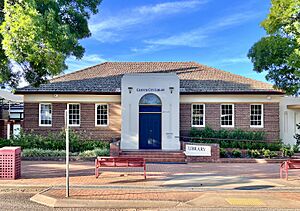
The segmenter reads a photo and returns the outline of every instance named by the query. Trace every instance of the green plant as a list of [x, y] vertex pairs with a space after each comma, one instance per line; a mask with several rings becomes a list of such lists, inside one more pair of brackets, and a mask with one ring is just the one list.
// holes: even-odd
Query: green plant
[[294, 155], [294, 153], [293, 149], [290, 144], [284, 145], [286, 144], [282, 145], [282, 146], [281, 150], [284, 157], [290, 157]]
[[296, 153], [300, 152], [300, 144], [295, 144], [294, 146], [293, 144], [293, 149], [294, 153]]
[[240, 150], [236, 149], [235, 148], [232, 152], [232, 156], [235, 158], [241, 158], [242, 156], [242, 154]]
[[[22, 152], [22, 156], [25, 157], [65, 157], [66, 155], [65, 151], [63, 150], [47, 150], [35, 148], [31, 148], [33, 149], [23, 149]], [[69, 155], [73, 156], [77, 155], [77, 153], [72, 153]]]
[[[259, 150], [263, 148], [268, 149], [271, 151], [279, 151], [282, 146], [281, 140], [276, 141], [271, 143], [263, 142], [264, 138], [264, 132], [244, 131], [240, 129], [232, 130], [224, 130], [226, 129], [218, 130], [214, 130], [209, 127], [205, 127], [204, 129], [200, 129], [192, 128], [190, 132], [190, 137], [192, 137], [191, 142], [202, 143], [219, 143], [221, 148], [232, 148], [247, 149], [249, 150], [254, 149], [259, 149]], [[223, 139], [231, 139], [229, 140], [221, 140]]]
[[228, 153], [227, 152], [224, 148], [220, 148], [220, 157], [223, 158], [227, 158], [228, 157]]
[[97, 148], [93, 150], [87, 150], [79, 153], [79, 157], [84, 157], [82, 158], [89, 157], [105, 156], [109, 156], [109, 150], [107, 149], [101, 149]]
[[[40, 135], [32, 133], [27, 133], [21, 132], [20, 135], [9, 140], [4, 140], [0, 142], [0, 147], [5, 146], [19, 146], [23, 149], [28, 149], [37, 148], [47, 150], [65, 150], [65, 134], [63, 130], [59, 133], [49, 133], [45, 136]], [[91, 140], [81, 140], [77, 133], [71, 130], [70, 133], [70, 152], [80, 152], [88, 150], [92, 150], [96, 148], [109, 149], [109, 142], [105, 141]]]
[[251, 149], [253, 150], [248, 150], [247, 153], [251, 158], [257, 158], [261, 155], [260, 154], [259, 150], [255, 149], [256, 150]]

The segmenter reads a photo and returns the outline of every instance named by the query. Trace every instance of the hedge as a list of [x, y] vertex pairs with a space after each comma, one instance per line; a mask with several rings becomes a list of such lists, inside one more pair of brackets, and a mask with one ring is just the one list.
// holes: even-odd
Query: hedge
[[[223, 129], [219, 130], [214, 130], [210, 127], [206, 127], [201, 129], [192, 128], [190, 132], [190, 141], [197, 143], [219, 143], [221, 148], [234, 148], [255, 150], [256, 149], [268, 149], [272, 151], [279, 151], [282, 147], [282, 142], [279, 140], [273, 143], [269, 143], [265, 141], [265, 133], [258, 131], [244, 131], [240, 129], [228, 130]], [[225, 140], [230, 139], [232, 140]]]
[[[8, 140], [4, 139], [0, 139], [0, 147], [7, 146], [19, 146], [23, 149], [31, 149], [36, 148], [34, 149], [53, 150], [65, 150], [65, 134], [63, 131], [59, 133], [50, 133], [46, 136], [31, 133], [27, 133], [21, 132], [19, 136], [12, 138]], [[109, 149], [109, 142], [105, 141], [97, 140], [80, 140], [79, 136], [74, 131], [70, 131], [70, 152], [81, 152], [89, 150], [94, 150], [95, 148], [104, 149]]]

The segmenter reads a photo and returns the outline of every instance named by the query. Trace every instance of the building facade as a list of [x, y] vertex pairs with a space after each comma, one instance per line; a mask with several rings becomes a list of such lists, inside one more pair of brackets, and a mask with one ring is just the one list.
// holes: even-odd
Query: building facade
[[293, 145], [296, 144], [296, 139], [294, 138], [295, 134], [300, 134], [300, 130], [297, 128], [297, 124], [300, 124], [300, 98], [298, 97], [284, 97], [281, 99], [280, 106], [280, 137], [283, 141], [285, 144], [289, 144]]
[[24, 131], [45, 134], [51, 132], [58, 132], [63, 129], [65, 120], [64, 113], [67, 108], [69, 112], [69, 123], [73, 130], [77, 131], [83, 138], [88, 139], [110, 140], [121, 139], [121, 150], [153, 149], [158, 150], [180, 150], [180, 139], [188, 135], [192, 127], [200, 129], [208, 126], [216, 130], [223, 129], [229, 130], [238, 129], [249, 131], [264, 131], [266, 135], [266, 141], [279, 140], [279, 103], [283, 93], [273, 89], [271, 85], [192, 62], [108, 62], [56, 78], [38, 88], [30, 87], [19, 89], [17, 93], [24, 96]]

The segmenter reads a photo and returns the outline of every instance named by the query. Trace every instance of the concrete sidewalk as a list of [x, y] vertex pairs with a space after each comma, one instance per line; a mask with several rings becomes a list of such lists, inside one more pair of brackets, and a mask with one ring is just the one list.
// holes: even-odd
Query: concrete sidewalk
[[72, 208], [78, 207], [101, 208], [175, 208], [233, 208], [242, 207], [247, 208], [251, 207], [264, 208], [279, 208], [300, 209], [300, 192], [285, 192], [263, 191], [255, 191], [251, 192], [247, 191], [194, 191], [172, 190], [165, 189], [163, 190], [157, 190], [115, 189], [103, 189], [81, 188], [71, 189], [70, 198], [65, 198], [65, 190], [63, 189], [53, 188], [38, 194], [31, 198], [32, 201], [51, 207], [58, 208], [68, 207]]

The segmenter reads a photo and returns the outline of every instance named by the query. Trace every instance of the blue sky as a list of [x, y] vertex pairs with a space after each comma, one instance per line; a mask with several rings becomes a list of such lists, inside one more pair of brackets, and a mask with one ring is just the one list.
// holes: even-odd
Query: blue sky
[[68, 59], [67, 62], [69, 69], [64, 72], [67, 73], [106, 61], [194, 61], [245, 76], [260, 80], [265, 80], [264, 74], [255, 73], [252, 69], [252, 64], [246, 56], [249, 48], [265, 34], [264, 30], [260, 27], [260, 23], [266, 16], [269, 10], [270, 5], [270, 1], [266, 0], [182, 0], [175, 1], [167, 0], [132, 0], [128, 1], [120, 0], [104, 0], [99, 7], [100, 11], [97, 15], [92, 16], [89, 22], [89, 26], [92, 33], [91, 37], [81, 41], [82, 45], [87, 49], [83, 60]]

